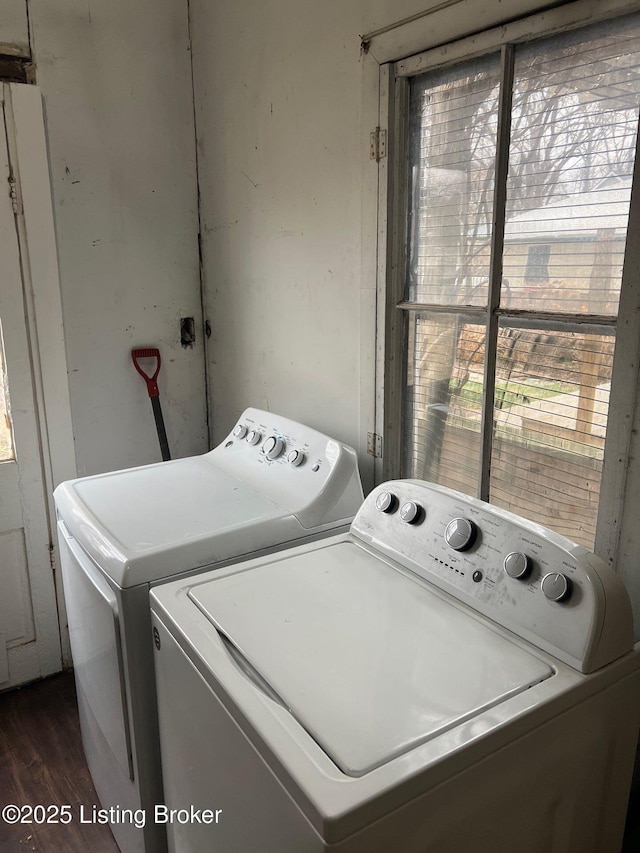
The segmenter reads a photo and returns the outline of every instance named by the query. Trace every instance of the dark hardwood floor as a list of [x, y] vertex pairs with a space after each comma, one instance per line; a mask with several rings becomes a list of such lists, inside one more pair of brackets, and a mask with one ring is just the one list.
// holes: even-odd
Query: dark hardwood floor
[[108, 826], [97, 824], [80, 824], [78, 818], [81, 803], [87, 815], [98, 802], [84, 758], [78, 720], [73, 673], [67, 672], [0, 695], [0, 811], [8, 804], [19, 806], [71, 806], [72, 821], [68, 824], [8, 823], [0, 816], [0, 853], [20, 853], [30, 851], [49, 853], [116, 853], [118, 849]]
[[637, 767], [629, 803], [624, 843], [622, 853], [640, 853], [640, 748], [637, 754], [636, 763]]

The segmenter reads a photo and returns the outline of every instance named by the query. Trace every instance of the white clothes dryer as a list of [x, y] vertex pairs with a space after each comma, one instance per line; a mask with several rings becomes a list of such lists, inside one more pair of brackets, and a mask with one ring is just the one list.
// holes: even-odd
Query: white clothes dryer
[[225, 441], [205, 455], [74, 480], [60, 485], [55, 492], [64, 586], [84, 751], [101, 805], [122, 852], [160, 853], [166, 849], [166, 826], [155, 820], [155, 805], [163, 802], [149, 604], [149, 588], [170, 578], [185, 578], [205, 568], [218, 568], [253, 555], [264, 554], [346, 529], [363, 499], [355, 451], [312, 429], [275, 414], [247, 408]]
[[640, 650], [634, 648], [630, 603], [620, 578], [593, 554], [544, 528], [459, 493], [417, 481], [393, 481], [371, 492], [358, 513], [349, 533], [151, 590], [152, 619], [158, 638], [155, 656], [169, 848], [177, 853], [322, 853], [613, 853], [620, 849], [640, 716]]

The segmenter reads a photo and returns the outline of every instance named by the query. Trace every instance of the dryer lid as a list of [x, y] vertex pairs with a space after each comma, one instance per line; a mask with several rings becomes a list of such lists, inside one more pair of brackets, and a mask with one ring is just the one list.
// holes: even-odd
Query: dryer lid
[[300, 723], [346, 775], [360, 776], [552, 675], [552, 669], [543, 661], [498, 633], [487, 621], [445, 598], [424, 582], [405, 574], [356, 544], [347, 542], [324, 546], [250, 570], [210, 580], [190, 588], [189, 597], [269, 685]]
[[286, 522], [294, 520], [289, 511], [231, 474], [219, 469], [205, 455], [69, 481], [58, 487], [55, 496], [59, 514], [74, 537], [115, 582], [124, 587], [158, 580], [211, 563], [233, 558], [287, 540], [289, 532]]

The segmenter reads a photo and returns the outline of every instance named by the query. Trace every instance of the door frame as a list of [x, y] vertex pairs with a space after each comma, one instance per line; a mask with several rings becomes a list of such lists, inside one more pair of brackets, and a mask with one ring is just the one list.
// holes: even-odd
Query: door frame
[[50, 556], [56, 594], [63, 666], [71, 666], [71, 660], [52, 492], [58, 483], [77, 476], [65, 347], [61, 296], [43, 103], [40, 88], [31, 84], [3, 83], [9, 164], [13, 180], [14, 208], [21, 266], [26, 320], [45, 495], [48, 516]]

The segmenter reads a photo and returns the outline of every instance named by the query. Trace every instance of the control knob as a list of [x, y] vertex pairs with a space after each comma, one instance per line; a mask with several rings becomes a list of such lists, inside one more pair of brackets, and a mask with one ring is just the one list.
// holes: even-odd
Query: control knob
[[417, 524], [421, 522], [424, 514], [424, 510], [420, 505], [413, 501], [406, 501], [400, 508], [400, 517], [402, 521], [408, 524]]
[[260, 432], [252, 429], [248, 434], [246, 438], [247, 442], [251, 445], [254, 446], [260, 443], [262, 436]]
[[233, 429], [233, 435], [239, 439], [242, 439], [246, 437], [248, 430], [246, 426], [239, 424]]
[[285, 448], [285, 442], [280, 438], [274, 436], [270, 436], [265, 441], [262, 450], [268, 460], [276, 460], [283, 452]]
[[387, 491], [383, 491], [376, 498], [375, 504], [378, 511], [389, 514], [395, 512], [398, 506], [398, 498], [392, 493]]
[[504, 570], [509, 577], [520, 580], [524, 580], [529, 575], [532, 566], [530, 558], [524, 552], [511, 552], [505, 557], [503, 562]]
[[301, 450], [294, 449], [288, 454], [287, 461], [294, 467], [298, 467], [303, 463], [305, 459], [305, 455]]
[[472, 547], [475, 542], [477, 537], [478, 529], [474, 522], [462, 517], [458, 517], [451, 520], [447, 526], [445, 532], [445, 540], [455, 551], [465, 551]]
[[572, 588], [571, 580], [563, 573], [552, 572], [544, 576], [541, 583], [542, 591], [546, 598], [552, 601], [558, 602], [565, 601], [570, 597]]

